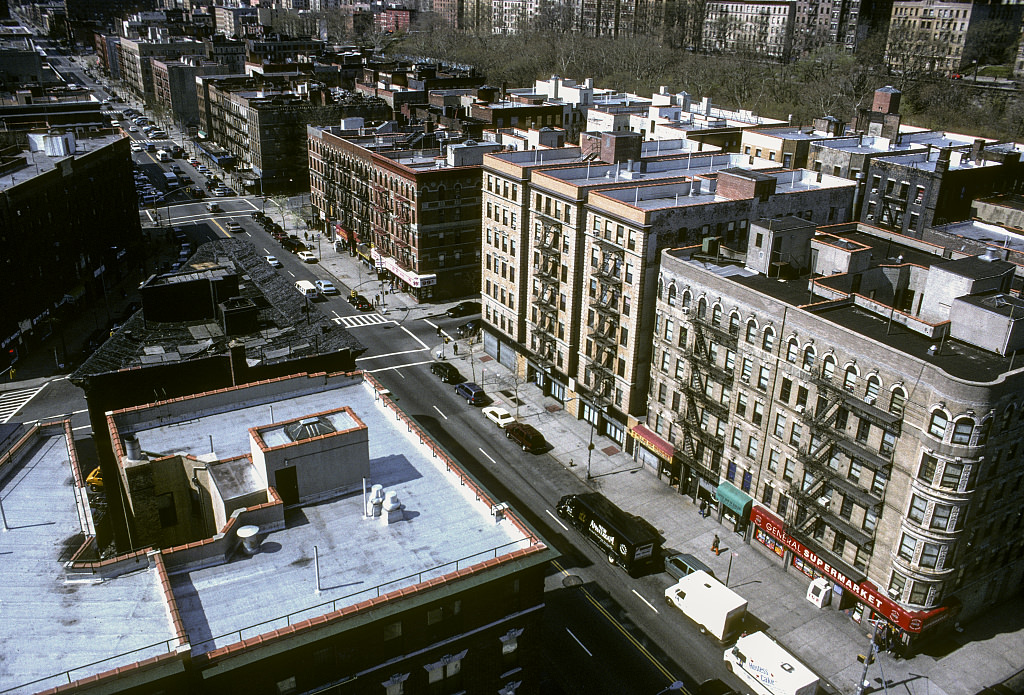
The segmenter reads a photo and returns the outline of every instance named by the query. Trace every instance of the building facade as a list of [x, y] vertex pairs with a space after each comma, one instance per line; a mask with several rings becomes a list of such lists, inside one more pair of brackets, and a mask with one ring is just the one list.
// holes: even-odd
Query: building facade
[[[841, 587], [839, 609], [850, 609], [855, 620], [880, 617], [905, 648], [961, 610], [966, 617], [1020, 588], [1021, 514], [997, 502], [1024, 480], [1016, 431], [1021, 371], [1006, 357], [1021, 338], [1011, 307], [1021, 308], [1019, 297], [1009, 295], [1015, 267], [992, 257], [948, 256], [941, 247], [917, 244], [863, 225], [814, 226], [794, 217], [756, 222], [741, 253], [711, 261], [699, 246], [664, 252], [660, 270], [654, 350], [670, 368], [654, 370], [648, 421], [636, 436], [635, 454], [685, 494], [710, 503], [723, 520], [767, 552], [810, 577], [825, 576]], [[786, 259], [788, 274], [771, 281], [773, 259]], [[979, 336], [977, 325], [986, 325], [995, 335]]]
[[706, 5], [703, 32], [704, 51], [723, 53], [744, 53], [770, 57], [777, 60], [788, 60], [792, 52], [796, 4], [773, 0], [745, 0], [741, 2], [710, 0]]

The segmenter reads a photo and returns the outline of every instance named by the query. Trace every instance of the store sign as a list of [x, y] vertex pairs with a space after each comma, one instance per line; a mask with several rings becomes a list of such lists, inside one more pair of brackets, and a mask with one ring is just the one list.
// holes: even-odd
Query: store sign
[[416, 288], [431, 286], [436, 284], [437, 279], [435, 274], [423, 275], [419, 275], [411, 271], [402, 268], [394, 258], [387, 257], [384, 264], [386, 268], [409, 285]]
[[778, 541], [803, 561], [822, 574], [852, 593], [861, 601], [893, 623], [908, 632], [919, 633], [926, 627], [946, 619], [948, 607], [944, 606], [927, 611], [908, 611], [895, 603], [870, 582], [850, 579], [844, 573], [787, 533], [783, 522], [762, 507], [755, 505], [750, 513], [753, 524]]

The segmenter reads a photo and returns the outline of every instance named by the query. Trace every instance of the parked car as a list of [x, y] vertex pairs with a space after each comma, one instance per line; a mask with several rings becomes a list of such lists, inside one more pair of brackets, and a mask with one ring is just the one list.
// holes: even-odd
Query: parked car
[[666, 572], [675, 579], [678, 580], [696, 571], [703, 571], [714, 577], [714, 571], [705, 564], [693, 556], [685, 553], [681, 553], [665, 557], [664, 568]]
[[265, 257], [268, 264], [275, 268], [279, 268], [283, 266], [277, 258], [273, 255], [269, 255]]
[[352, 303], [355, 308], [361, 311], [372, 311], [373, 307], [367, 298], [362, 295], [356, 295]]
[[475, 334], [479, 328], [479, 320], [472, 320], [460, 325], [455, 329], [457, 334], [461, 337], [465, 338]]
[[486, 399], [486, 395], [483, 389], [478, 384], [471, 382], [463, 382], [455, 386], [455, 391], [456, 395], [466, 399], [468, 403], [473, 405], [482, 404]]
[[446, 315], [453, 318], [468, 315], [481, 313], [481, 306], [480, 302], [471, 301], [467, 302], [462, 302], [450, 308], [446, 311]]
[[515, 422], [515, 418], [509, 411], [504, 408], [495, 406], [490, 406], [483, 409], [482, 412], [485, 417], [495, 423], [498, 427], [503, 429], [507, 426]]
[[535, 428], [529, 424], [517, 422], [505, 426], [505, 433], [507, 438], [514, 441], [521, 447], [523, 451], [534, 452], [540, 451], [546, 446], [546, 442], [542, 434]]
[[443, 383], [456, 383], [460, 377], [458, 370], [452, 365], [446, 362], [432, 362], [430, 369], [431, 373], [437, 375]]
[[335, 285], [331, 281], [325, 280], [317, 280], [314, 284], [319, 292], [324, 295], [329, 295], [338, 294], [339, 292]]
[[297, 255], [299, 259], [306, 263], [315, 263], [317, 259], [315, 254], [310, 251], [298, 251]]

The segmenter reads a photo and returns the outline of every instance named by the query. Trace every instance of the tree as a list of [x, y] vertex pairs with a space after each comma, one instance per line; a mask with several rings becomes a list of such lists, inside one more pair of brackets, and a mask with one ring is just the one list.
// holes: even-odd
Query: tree
[[975, 62], [979, 65], [1000, 65], [1012, 62], [1019, 35], [1019, 21], [1015, 23], [993, 19], [989, 19], [970, 27], [967, 34], [963, 54], [963, 59], [960, 68], [964, 69]]

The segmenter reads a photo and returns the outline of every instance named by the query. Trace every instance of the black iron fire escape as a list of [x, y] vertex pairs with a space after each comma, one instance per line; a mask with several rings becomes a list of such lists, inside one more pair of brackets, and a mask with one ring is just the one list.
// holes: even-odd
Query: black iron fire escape
[[617, 337], [619, 333], [620, 302], [622, 294], [622, 277], [624, 262], [624, 249], [597, 237], [596, 242], [601, 251], [601, 256], [598, 267], [594, 269], [593, 276], [597, 281], [596, 291], [589, 299], [590, 307], [595, 310], [596, 325], [590, 335], [594, 342], [594, 349], [590, 357], [589, 367], [593, 380], [593, 391], [596, 396], [610, 397], [614, 389], [617, 352]]
[[535, 299], [538, 315], [534, 330], [538, 340], [536, 354], [540, 361], [554, 367], [556, 351], [559, 277], [558, 278], [560, 255], [559, 249], [561, 230], [559, 225], [544, 221], [539, 238], [535, 240], [537, 249], [540, 253], [540, 262], [534, 273], [540, 284], [539, 293]]

